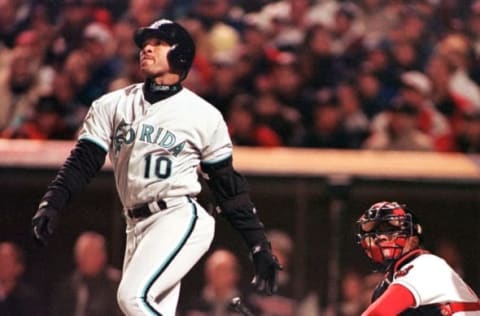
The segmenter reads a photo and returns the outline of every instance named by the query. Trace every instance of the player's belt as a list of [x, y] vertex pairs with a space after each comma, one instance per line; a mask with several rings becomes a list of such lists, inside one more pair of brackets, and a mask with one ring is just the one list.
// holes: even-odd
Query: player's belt
[[142, 206], [133, 209], [129, 209], [127, 212], [129, 217], [135, 219], [141, 218], [145, 218], [156, 212], [167, 209], [167, 203], [163, 200], [159, 200], [154, 202], [142, 205]]
[[444, 315], [451, 315], [457, 312], [464, 311], [480, 311], [480, 302], [451, 302], [449, 303], [441, 304], [441, 314]]

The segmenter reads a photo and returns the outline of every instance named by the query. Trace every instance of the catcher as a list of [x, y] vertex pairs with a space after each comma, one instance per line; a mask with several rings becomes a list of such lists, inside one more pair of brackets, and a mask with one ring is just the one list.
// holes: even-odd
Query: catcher
[[377, 270], [385, 271], [385, 278], [377, 286], [372, 295], [372, 303], [361, 316], [399, 315], [403, 316], [416, 315], [444, 315], [467, 316], [480, 315], [480, 302], [478, 297], [454, 270], [441, 258], [422, 248], [422, 228], [413, 212], [404, 205], [400, 205], [396, 202], [378, 202], [365, 211], [357, 222], [359, 231], [357, 235], [359, 243]]

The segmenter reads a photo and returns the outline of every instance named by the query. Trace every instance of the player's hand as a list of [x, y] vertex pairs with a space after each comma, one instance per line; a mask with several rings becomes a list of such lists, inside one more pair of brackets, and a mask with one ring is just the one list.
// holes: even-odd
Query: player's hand
[[256, 246], [252, 249], [252, 254], [255, 272], [252, 284], [257, 291], [263, 294], [268, 295], [273, 295], [277, 290], [277, 278], [278, 270], [282, 270], [282, 267], [279, 263], [277, 259], [273, 254], [271, 250], [269, 242], [268, 244]]
[[32, 226], [34, 238], [36, 242], [43, 246], [47, 246], [49, 238], [53, 233], [58, 223], [58, 210], [54, 208], [47, 205], [39, 208], [35, 214], [32, 219]]

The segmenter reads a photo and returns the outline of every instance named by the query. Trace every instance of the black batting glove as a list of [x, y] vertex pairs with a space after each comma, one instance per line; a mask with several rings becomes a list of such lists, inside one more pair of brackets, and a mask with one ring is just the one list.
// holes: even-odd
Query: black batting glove
[[270, 243], [263, 244], [253, 247], [252, 252], [252, 256], [254, 265], [255, 273], [254, 277], [251, 283], [256, 290], [262, 294], [268, 295], [272, 295], [276, 292], [278, 287], [277, 282], [277, 277], [278, 271], [283, 269], [279, 263], [276, 257], [272, 254]]
[[48, 240], [53, 233], [58, 223], [58, 210], [54, 208], [43, 202], [39, 205], [39, 208], [32, 219], [32, 226], [34, 238], [36, 242], [42, 246], [47, 246]]

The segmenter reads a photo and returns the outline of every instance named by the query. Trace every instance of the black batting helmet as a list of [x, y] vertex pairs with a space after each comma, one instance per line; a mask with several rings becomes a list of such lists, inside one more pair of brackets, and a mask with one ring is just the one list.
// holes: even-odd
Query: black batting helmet
[[173, 71], [180, 73], [181, 80], [185, 78], [192, 64], [195, 54], [195, 44], [192, 38], [186, 29], [177, 23], [166, 19], [161, 19], [151, 24], [150, 26], [137, 29], [134, 35], [134, 40], [137, 46], [141, 48], [145, 40], [149, 38], [158, 38], [167, 42], [172, 47], [167, 56], [168, 62]]

